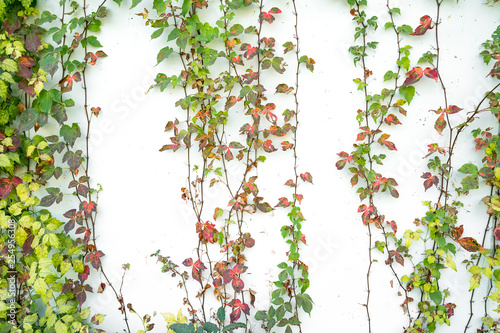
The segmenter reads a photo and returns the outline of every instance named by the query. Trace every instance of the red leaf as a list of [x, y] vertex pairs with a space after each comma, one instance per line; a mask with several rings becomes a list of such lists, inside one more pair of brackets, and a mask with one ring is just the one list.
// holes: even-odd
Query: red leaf
[[401, 123], [397, 117], [397, 116], [393, 114], [389, 114], [384, 120], [385, 123], [389, 125], [393, 124], [397, 125], [401, 124]]
[[287, 198], [286, 197], [283, 197], [279, 198], [279, 203], [274, 207], [283, 207], [285, 208], [290, 206], [291, 204]]
[[189, 267], [193, 265], [193, 261], [192, 258], [189, 258], [185, 259], [182, 263], [184, 266]]
[[12, 181], [10, 179], [6, 178], [1, 178], [0, 181], [0, 199], [3, 199], [7, 197], [10, 193], [13, 187]]
[[263, 12], [260, 14], [259, 19], [262, 23], [262, 21], [266, 21], [269, 23], [270, 23], [274, 22], [275, 18], [272, 14], [276, 14], [281, 13], [281, 10], [278, 8], [274, 7], [268, 12]]
[[245, 71], [249, 74], [245, 74], [241, 75], [242, 81], [242, 83], [247, 85], [258, 79], [259, 75], [259, 73], [258, 72], [254, 72], [252, 69], [248, 69]]
[[300, 174], [301, 179], [305, 182], [313, 183], [312, 180], [312, 176], [309, 172], [305, 172], [305, 173]]
[[464, 109], [458, 107], [454, 105], [450, 105], [447, 109], [444, 110], [444, 113], [450, 114], [454, 114], [459, 112], [460, 111]]
[[426, 67], [424, 71], [424, 75], [429, 78], [433, 79], [437, 82], [439, 75], [437, 70], [429, 67]]
[[289, 179], [284, 185], [292, 187], [296, 186], [295, 185], [294, 181], [291, 179]]
[[397, 225], [395, 221], [389, 221], [391, 222], [387, 222], [391, 227], [395, 235], [397, 232]]
[[239, 276], [234, 276], [233, 278], [232, 285], [235, 292], [239, 293], [243, 290], [244, 286], [244, 284], [243, 280], [240, 279]]
[[232, 323], [236, 321], [240, 318], [241, 313], [241, 309], [238, 307], [239, 308], [234, 308], [230, 315], [230, 322]]
[[271, 140], [267, 139], [263, 144], [264, 151], [268, 153], [271, 153], [277, 150], [273, 145]]
[[297, 201], [299, 202], [299, 205], [303, 199], [303, 195], [301, 194], [294, 194], [294, 198], [298, 200]]
[[283, 152], [284, 150], [285, 152], [288, 148], [289, 149], [293, 148], [293, 144], [288, 141], [285, 141], [281, 142]]
[[413, 67], [411, 70], [406, 73], [406, 75], [407, 77], [402, 86], [406, 86], [411, 85], [419, 81], [423, 75], [423, 71], [422, 68], [418, 67]]
[[234, 56], [233, 58], [232, 56], [232, 60], [235, 64], [242, 65], [243, 67], [244, 63], [242, 61], [241, 57], [239, 56]]
[[437, 120], [436, 121], [434, 127], [439, 134], [442, 134], [443, 130], [446, 128], [447, 124], [446, 120], [445, 119], [445, 113], [441, 113]]
[[500, 226], [497, 226], [494, 230], [494, 234], [497, 241], [499, 241], [500, 239]]
[[420, 18], [420, 25], [415, 28], [414, 32], [409, 35], [419, 36], [425, 34], [427, 30], [431, 29], [433, 28], [432, 24], [432, 20], [430, 16], [426, 15]]
[[485, 250], [474, 238], [470, 237], [463, 237], [458, 240], [459, 244], [465, 249], [470, 252], [475, 252]]
[[258, 50], [257, 47], [254, 47], [247, 43], [243, 43], [240, 48], [241, 51], [245, 51], [243, 55], [247, 60], [250, 60], [257, 55]]
[[458, 226], [460, 227], [454, 227], [451, 232], [452, 232], [452, 235], [453, 239], [457, 240], [461, 238], [462, 235], [464, 230], [464, 226], [462, 225]]
[[241, 301], [237, 299], [235, 299], [231, 300], [228, 304], [229, 306], [234, 308], [238, 308], [240, 307], [242, 303]]
[[380, 138], [376, 141], [378, 142], [382, 145], [385, 145], [389, 150], [393, 150], [397, 151], [397, 149], [394, 143], [390, 141], [386, 140], [391, 136], [388, 134], [382, 134]]
[[244, 303], [242, 303], [240, 307], [243, 312], [248, 315], [250, 315], [250, 310], [248, 304]]
[[273, 48], [275, 45], [275, 39], [273, 37], [269, 38], [265, 37], [261, 39], [261, 43], [262, 42], [265, 44], [266, 48]]
[[342, 157], [342, 159], [336, 162], [336, 166], [338, 170], [342, 170], [345, 166], [347, 162], [351, 162], [352, 158], [352, 156], [343, 151], [339, 153], [336, 154], [340, 157]]
[[433, 186], [434, 185], [437, 187], [439, 183], [439, 179], [436, 175], [432, 176], [430, 172], [426, 172], [420, 177], [427, 180], [424, 181], [424, 189], [426, 190]]
[[96, 117], [97, 118], [99, 116], [101, 109], [100, 107], [92, 107], [91, 110]]
[[398, 263], [402, 266], [404, 266], [404, 259], [401, 254], [394, 250], [393, 249], [390, 253], [391, 258], [392, 257], [394, 256], [397, 263]]
[[293, 87], [289, 87], [287, 84], [281, 83], [283, 84], [279, 84], [276, 88], [276, 92], [274, 93], [283, 93], [287, 94], [293, 91], [294, 89]]
[[201, 282], [201, 275], [203, 270], [207, 268], [206, 267], [200, 260], [198, 260], [193, 264], [192, 275], [192, 276], [196, 281]]
[[356, 140], [357, 141], [363, 141], [365, 139], [368, 132], [366, 131], [364, 132], [362, 132], [358, 133]]
[[82, 202], [82, 206], [84, 211], [89, 214], [94, 211], [96, 211], [96, 204], [94, 202], [90, 201], [84, 201], [86, 202]]

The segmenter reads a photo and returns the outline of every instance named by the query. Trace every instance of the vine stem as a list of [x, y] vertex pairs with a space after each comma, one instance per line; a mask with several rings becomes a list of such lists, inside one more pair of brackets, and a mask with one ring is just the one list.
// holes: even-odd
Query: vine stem
[[[295, 53], [297, 65], [295, 75], [295, 89], [294, 93], [295, 111], [295, 131], [293, 131], [293, 142], [294, 140], [293, 153], [294, 164], [293, 166], [295, 177], [295, 181], [293, 202], [293, 206], [295, 206], [297, 201], [297, 193], [299, 176], [298, 169], [297, 146], [297, 133], [299, 125], [299, 121], [298, 117], [299, 113], [299, 103], [298, 99], [299, 85], [299, 80], [300, 64], [299, 57], [300, 49], [298, 27], [298, 13], [295, 0], [292, 0], [293, 6], [293, 11], [295, 18], [295, 23], [294, 28], [295, 32], [296, 48]], [[297, 300], [296, 286], [296, 280], [295, 275], [292, 276], [293, 296]], [[298, 317], [299, 310], [297, 301], [295, 302], [295, 312]], [[293, 260], [293, 269], [295, 270], [298, 264], [297, 260]], [[293, 239], [295, 242], [299, 243], [300, 239], [296, 239], [295, 235], [292, 231]], [[302, 328], [299, 320], [298, 328], [300, 333], [302, 333]], [[297, 246], [297, 254], [299, 250]]]
[[[364, 306], [366, 310], [368, 325], [368, 332], [372, 333], [370, 310], [370, 297], [371, 293], [370, 284], [370, 275], [373, 262], [372, 255], [372, 234], [370, 224], [367, 222], [368, 232], [368, 256], [369, 262], [366, 274], [366, 302]], [[362, 37], [362, 54], [361, 58], [363, 74], [363, 90], [365, 102], [365, 124], [369, 129], [369, 116], [368, 111], [369, 107], [368, 102], [367, 76], [364, 74], [368, 71], [365, 59], [366, 55], [365, 51], [367, 46], [366, 37], [366, 32], [367, 26], [362, 20], [361, 25], [363, 30]], [[369, 165], [368, 172], [373, 170], [373, 161], [370, 153], [367, 153]], [[356, 11], [358, 16], [362, 18], [359, 1], [356, 0]], [[367, 145], [370, 146], [374, 141], [373, 135], [368, 133], [368, 141]], [[373, 194], [369, 193], [369, 202], [370, 206], [373, 206]], [[366, 176], [365, 178], [367, 184], [367, 188], [369, 188], [370, 184]]]

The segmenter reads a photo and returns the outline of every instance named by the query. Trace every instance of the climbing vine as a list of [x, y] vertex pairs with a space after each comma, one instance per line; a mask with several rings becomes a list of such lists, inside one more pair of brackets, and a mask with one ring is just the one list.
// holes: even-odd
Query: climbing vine
[[[364, 108], [358, 110], [356, 118], [360, 125], [360, 132], [354, 145], [355, 150], [350, 153], [344, 152], [339, 153], [338, 170], [349, 164], [352, 175], [351, 184], [356, 187], [362, 202], [358, 209], [368, 230], [369, 243], [368, 250], [367, 289], [366, 308], [369, 332], [372, 331], [370, 306], [370, 272], [374, 262], [372, 249], [376, 248], [387, 255], [386, 263], [394, 275], [400, 287], [399, 295], [406, 295], [401, 306], [408, 320], [405, 332], [435, 332], [439, 325], [449, 325], [459, 300], [453, 297], [453, 285], [447, 285], [440, 279], [444, 269], [458, 270], [455, 261], [458, 246], [472, 253], [471, 259], [463, 262], [472, 275], [471, 282], [470, 316], [465, 328], [466, 332], [473, 317], [473, 305], [474, 293], [483, 275], [489, 279], [489, 286], [484, 303], [484, 315], [478, 332], [496, 331], [496, 322], [489, 316], [488, 305], [496, 278], [493, 273], [496, 262], [496, 249], [494, 241], [491, 249], [484, 248], [488, 233], [496, 228], [496, 220], [490, 207], [481, 245], [474, 237], [463, 237], [464, 225], [459, 223], [460, 210], [465, 204], [458, 199], [479, 187], [479, 178], [485, 179], [489, 194], [484, 200], [489, 205], [494, 192], [494, 170], [498, 161], [491, 149], [483, 161], [482, 168], [468, 163], [455, 170], [453, 158], [461, 135], [480, 113], [486, 112], [496, 114], [498, 84], [494, 84], [473, 110], [466, 110], [449, 102], [446, 81], [440, 70], [440, 27], [442, 23], [442, 1], [436, 1], [436, 16], [423, 15], [415, 29], [410, 25], [395, 25], [395, 15], [401, 15], [401, 10], [387, 5], [389, 20], [385, 25], [385, 30], [392, 30], [396, 33], [397, 51], [396, 71], [392, 69], [383, 74], [384, 82], [395, 80], [394, 89], [384, 89], [381, 94], [372, 96], [368, 92], [372, 72], [366, 63], [370, 51], [376, 53], [377, 42], [367, 42], [370, 31], [378, 30], [377, 17], [368, 18], [364, 8], [368, 5], [367, 1], [347, 0], [356, 23], [355, 40], [361, 39], [361, 44], [350, 48], [356, 66], [360, 62], [364, 77], [353, 80], [364, 94]], [[422, 172], [424, 191], [436, 187], [438, 199], [423, 202], [428, 209], [424, 217], [415, 219], [416, 229], [407, 229], [401, 239], [396, 236], [397, 228], [396, 221], [387, 222], [392, 230], [385, 232], [384, 217], [374, 203], [375, 194], [389, 190], [391, 195], [396, 198], [400, 195], [394, 188], [397, 184], [395, 179], [383, 177], [373, 169], [374, 163], [381, 165], [386, 154], [375, 155], [373, 144], [375, 140], [387, 149], [396, 151], [396, 144], [387, 140], [390, 135], [383, 130], [383, 125], [401, 125], [400, 119], [390, 110], [396, 110], [405, 115], [409, 105], [416, 94], [417, 83], [424, 75], [436, 82], [442, 91], [442, 105], [431, 111], [438, 115], [433, 126], [439, 137], [439, 141], [428, 145], [427, 163], [428, 171]], [[419, 37], [428, 34], [434, 29], [435, 40], [431, 50], [424, 53], [414, 66], [411, 62], [411, 45], [402, 46], [402, 35]], [[479, 129], [471, 131], [476, 143], [476, 151], [487, 145], [493, 137], [490, 126], [486, 131]], [[495, 55], [495, 32], [490, 40], [481, 45], [486, 49], [480, 53], [487, 64]], [[410, 273], [398, 275], [393, 266], [394, 260], [403, 267], [408, 257], [412, 267]], [[373, 242], [372, 224], [383, 230], [383, 240]], [[456, 172], [468, 174], [461, 182], [462, 188], [452, 185], [457, 176]], [[487, 76], [497, 77], [497, 62]], [[406, 77], [405, 82], [398, 81], [404, 69]], [[402, 97], [395, 103], [391, 102], [397, 93]], [[388, 247], [388, 240], [395, 245], [395, 250]], [[359, 178], [365, 181], [365, 185], [358, 185]], [[389, 100], [389, 104], [381, 105], [380, 101]], [[415, 246], [421, 246], [419, 251], [415, 253]], [[489, 101], [489, 107], [482, 108]], [[462, 114], [462, 119], [454, 120]]]
[[[165, 126], [169, 141], [157, 144], [161, 154], [174, 153], [181, 158], [185, 182], [178, 194], [191, 212], [179, 224], [193, 231], [191, 254], [164, 254], [164, 248], [149, 255], [161, 263], [161, 270], [175, 278], [184, 295], [182, 299], [172, 300], [160, 310], [165, 323], [158, 329], [171, 332], [304, 332], [315, 306], [310, 290], [310, 272], [304, 253], [311, 242], [302, 231], [310, 222], [302, 213], [303, 190], [314, 183], [312, 174], [301, 167], [301, 152], [311, 144], [302, 134], [301, 121], [312, 113], [302, 100], [303, 77], [314, 75], [315, 61], [303, 52], [302, 27], [307, 26], [297, 1], [231, 0], [132, 0], [129, 7], [152, 29], [151, 38], [163, 44], [156, 57], [157, 74], [150, 89], [179, 96], [176, 102], [162, 108], [172, 116]], [[399, 308], [404, 332], [436, 332], [443, 326], [459, 326], [455, 311], [468, 311], [463, 332], [499, 332], [500, 290], [500, 197], [500, 82], [500, 25], [476, 52], [486, 65], [476, 71], [489, 85], [472, 108], [453, 100], [451, 74], [442, 69], [447, 58], [441, 47], [448, 8], [458, 6], [455, 1], [434, 0], [416, 22], [393, 1], [386, 0], [384, 13], [375, 13], [368, 0], [347, 0], [345, 5], [352, 21], [353, 45], [347, 48], [358, 74], [352, 78], [360, 100], [354, 110], [358, 133], [351, 150], [338, 153], [337, 169], [350, 171], [350, 182], [361, 203], [356, 208], [366, 232], [366, 269], [363, 278], [366, 292], [363, 303], [369, 333], [385, 328], [375, 327], [374, 272], [377, 265], [387, 268]], [[88, 146], [94, 124], [99, 121], [101, 107], [92, 101], [90, 91], [99, 88], [99, 83], [89, 79], [89, 72], [107, 57], [98, 38], [108, 15], [108, 1], [59, 1], [55, 10], [38, 11], [36, 0], [0, 0], [0, 226], [1, 275], [0, 332], [100, 332], [106, 314], [96, 313], [88, 299], [90, 294], [112, 293], [122, 320], [114, 328], [131, 332], [130, 320], [141, 322], [141, 332], [154, 330], [153, 315], [140, 315], [122, 290], [130, 264], [123, 264], [120, 285], [113, 284], [106, 270], [106, 257], [99, 242], [97, 208], [102, 188], [92, 177], [93, 166]], [[408, 211], [409, 221], [396, 221], [387, 202], [397, 202], [403, 190], [388, 166], [400, 153], [399, 139], [407, 115], [423, 112], [413, 104], [426, 98], [427, 85], [440, 94], [429, 102], [434, 141], [426, 146], [425, 167], [421, 174], [425, 211], [421, 217]], [[262, 219], [278, 220], [283, 252], [273, 268], [267, 294], [253, 290], [252, 276], [260, 264], [251, 259], [264, 248], [253, 222]], [[467, 298], [446, 278], [467, 270], [469, 282]], [[485, 213], [472, 224], [466, 208], [480, 205]], [[280, 161], [279, 180], [274, 185], [265, 178]], [[395, 57], [381, 68], [376, 58], [390, 53]], [[466, 163], [458, 158], [459, 150], [472, 156]], [[496, 9], [498, 0], [480, 3]], [[424, 38], [428, 49], [419, 54]], [[279, 193], [275, 198], [268, 188], [273, 187]], [[473, 233], [481, 222], [481, 233]]]

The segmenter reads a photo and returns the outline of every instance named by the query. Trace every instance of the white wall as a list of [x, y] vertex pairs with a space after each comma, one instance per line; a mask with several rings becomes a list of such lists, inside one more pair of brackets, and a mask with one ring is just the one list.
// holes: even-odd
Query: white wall
[[[94, 182], [102, 184], [104, 191], [99, 197], [98, 218], [98, 245], [105, 255], [103, 263], [115, 283], [120, 283], [122, 263], [131, 263], [123, 288], [126, 303], [130, 302], [141, 315], [156, 312], [154, 332], [166, 332], [161, 312], [177, 312], [181, 306], [183, 294], [176, 286], [178, 281], [160, 272], [160, 267], [149, 255], [159, 249], [178, 262], [193, 255], [197, 242], [193, 217], [180, 192], [186, 181], [185, 153], [157, 152], [161, 146], [169, 142], [169, 134], [163, 131], [167, 121], [181, 113], [173, 107], [179, 91], [155, 91], [145, 94], [157, 72], [170, 70], [165, 62], [155, 68], [157, 51], [164, 46], [159, 40], [150, 41], [151, 30], [136, 13], [142, 10], [142, 4], [129, 12], [126, 1], [121, 8], [110, 2], [109, 13], [98, 36], [108, 56], [89, 71], [91, 106], [101, 106], [102, 112], [92, 129], [91, 175]], [[300, 121], [298, 149], [300, 170], [311, 172], [315, 184], [300, 186], [304, 197], [302, 210], [307, 220], [303, 226], [309, 245], [302, 250], [303, 259], [310, 267], [311, 288], [309, 292], [315, 303], [311, 318], [304, 317], [303, 332], [367, 332], [365, 308], [367, 255], [367, 232], [356, 211], [359, 204], [358, 197], [350, 185], [348, 172], [335, 170], [336, 152], [350, 151], [358, 130], [354, 117], [357, 109], [363, 106], [363, 97], [351, 80], [362, 75], [359, 68], [355, 68], [346, 49], [352, 44], [354, 27], [346, 1], [299, 1], [301, 51], [316, 60], [316, 72], [301, 70], [300, 103]], [[498, 7], [492, 9], [475, 0], [463, 0], [457, 4], [450, 0], [442, 5], [441, 40], [441, 72], [448, 89], [450, 103], [471, 108], [495, 80], [485, 77], [488, 70], [478, 55], [480, 44], [489, 37], [498, 23]], [[402, 127], [389, 129], [399, 151], [388, 153], [386, 174], [397, 178], [401, 197], [397, 200], [385, 197], [379, 201], [379, 208], [399, 223], [399, 236], [425, 211], [421, 200], [435, 200], [437, 196], [435, 189], [424, 193], [420, 176], [425, 169], [426, 145], [441, 138], [434, 135], [433, 124], [434, 114], [427, 111], [442, 106], [441, 93], [436, 85], [427, 82], [417, 85], [417, 93]], [[249, 274], [244, 277], [247, 286], [257, 291], [256, 308], [267, 308], [276, 270], [274, 266], [285, 258], [279, 227], [287, 222], [285, 213], [278, 210], [271, 214], [254, 214], [246, 227], [257, 240], [256, 246], [248, 251]], [[386, 258], [377, 255], [378, 262], [372, 267], [372, 309], [373, 333], [400, 332], [407, 321], [399, 306], [403, 300], [390, 285], [391, 274], [383, 262]], [[385, 1], [372, 1], [368, 15], [378, 15], [380, 26], [376, 39], [381, 42], [373, 57], [368, 57], [368, 66], [374, 73], [373, 87], [382, 85], [383, 74], [393, 66], [396, 54], [394, 35], [381, 32], [387, 19]], [[274, 200], [288, 191], [283, 185], [293, 171], [289, 154], [268, 155], [268, 160], [258, 172], [261, 191]], [[461, 249], [456, 260], [460, 272], [443, 277], [443, 283], [452, 286], [455, 293], [449, 298], [460, 305], [450, 327], [439, 328], [439, 332], [462, 332], [468, 315], [468, 275], [459, 258], [469, 257]], [[90, 304], [94, 311], [107, 314], [102, 328], [110, 332], [121, 332], [124, 326], [116, 301], [109, 287], [103, 294], [90, 296]], [[430, 0], [408, 1], [391, 1], [391, 6], [400, 6], [403, 17], [397, 22], [415, 26], [424, 14], [435, 16], [435, 2]], [[474, 225], [475, 219], [484, 220], [483, 209], [478, 203], [483, 194], [472, 194], [461, 216], [470, 236], [477, 236], [482, 227]], [[430, 34], [422, 37], [404, 37], [403, 42], [415, 46], [412, 56], [413, 65], [434, 42]], [[273, 24], [273, 34], [280, 37], [291, 32], [290, 16], [282, 14]], [[469, 138], [459, 150], [455, 163], [477, 161]], [[277, 5], [285, 12], [291, 13], [291, 2], [269, 0], [265, 7]], [[137, 318], [132, 317], [130, 323], [134, 331], [141, 328]], [[46, 1], [38, 0], [41, 6], [54, 6]], [[478, 327], [478, 316], [471, 327]], [[408, 273], [409, 265], [399, 271]], [[258, 324], [251, 330], [260, 332]], [[101, 1], [90, 1], [94, 7]], [[95, 278], [95, 289], [101, 278]]]

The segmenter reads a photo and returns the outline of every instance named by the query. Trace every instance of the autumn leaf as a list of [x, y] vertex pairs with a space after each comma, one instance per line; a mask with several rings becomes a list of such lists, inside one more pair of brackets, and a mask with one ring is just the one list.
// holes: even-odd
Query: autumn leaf
[[105, 255], [104, 254], [103, 252], [99, 250], [88, 254], [86, 258], [85, 262], [89, 262], [90, 261], [93, 267], [97, 270], [101, 267], [101, 265], [100, 258]]
[[389, 125], [393, 124], [396, 125], [400, 125], [401, 123], [397, 117], [397, 116], [393, 114], [389, 114], [384, 120], [385, 123]]
[[293, 196], [299, 203], [300, 204], [303, 199], [303, 195], [301, 194], [294, 194]]
[[294, 89], [293, 87], [289, 87], [287, 84], [281, 83], [283, 84], [279, 84], [276, 88], [276, 92], [274, 93], [283, 93], [287, 94], [293, 91]]
[[201, 282], [201, 275], [203, 270], [207, 268], [206, 267], [200, 260], [197, 260], [193, 265], [192, 272], [192, 276], [196, 281]]
[[464, 237], [459, 239], [458, 238], [458, 243], [465, 249], [470, 252], [474, 252], [486, 250], [473, 238], [471, 237]]
[[396, 262], [400, 264], [402, 266], [404, 266], [404, 259], [401, 254], [394, 250], [390, 251], [390, 257], [395, 257]]
[[458, 226], [460, 227], [453, 227], [451, 231], [451, 235], [454, 240], [458, 241], [458, 239], [460, 239], [462, 235], [464, 230], [464, 226], [462, 225]]
[[449, 114], [453, 114], [457, 113], [462, 110], [464, 109], [458, 107], [454, 105], [450, 105], [449, 107], [444, 110], [444, 113]]
[[241, 51], [245, 51], [243, 55], [247, 60], [250, 60], [257, 55], [258, 50], [257, 47], [254, 47], [247, 43], [243, 43], [240, 48]]
[[281, 13], [281, 10], [279, 8], [275, 7], [273, 7], [270, 11], [266, 12], [262, 11], [259, 17], [260, 22], [265, 21], [269, 23], [273, 23], [275, 19], [275, 17], [271, 14], [276, 14]]
[[82, 202], [82, 207], [85, 212], [89, 214], [94, 211], [96, 211], [96, 204], [94, 202], [90, 201], [86, 201]]
[[431, 17], [429, 15], [425, 15], [420, 18], [420, 25], [415, 28], [414, 32], [409, 35], [412, 35], [417, 36], [424, 35], [428, 29], [433, 29]]
[[231, 58], [232, 62], [239, 65], [243, 66], [244, 64], [240, 56], [235, 56]]
[[404, 87], [407, 86], [411, 85], [419, 81], [423, 75], [424, 72], [421, 67], [413, 67], [411, 70], [406, 73], [407, 78], [405, 80], [402, 86]]
[[445, 113], [442, 113], [438, 118], [435, 123], [434, 127], [439, 134], [442, 134], [443, 130], [446, 128], [447, 124], [446, 120], [445, 119]]
[[266, 48], [273, 48], [275, 45], [275, 38], [271, 37], [269, 38], [265, 37], [261, 39], [261, 43], [263, 42], [265, 44]]
[[91, 109], [92, 113], [96, 116], [96, 118], [99, 116], [101, 109], [100, 107], [92, 107]]
[[424, 75], [429, 78], [434, 79], [437, 83], [439, 75], [437, 69], [433, 69], [429, 67], [428, 67], [424, 69]]
[[293, 43], [289, 41], [290, 42], [287, 42], [282, 45], [285, 49], [284, 50], [284, 54], [286, 54], [286, 53], [291, 51], [292, 50], [297, 46], [293, 44]]
[[10, 179], [6, 178], [1, 178], [0, 181], [0, 199], [3, 199], [7, 197], [10, 193], [13, 187], [12, 181]]
[[382, 134], [380, 138], [376, 141], [378, 142], [382, 145], [385, 145], [389, 150], [393, 150], [397, 151], [397, 149], [394, 143], [390, 141], [386, 140], [391, 136], [388, 134]]
[[342, 159], [336, 162], [336, 164], [335, 164], [338, 170], [342, 170], [345, 166], [347, 162], [351, 162], [352, 160], [352, 156], [351, 156], [347, 153], [343, 151], [339, 153], [337, 153], [338, 156], [342, 158]]
[[313, 183], [312, 180], [312, 176], [309, 172], [305, 172], [305, 173], [300, 174], [301, 179], [305, 182]]
[[386, 223], [389, 224], [391, 227], [395, 235], [397, 232], [397, 225], [395, 221], [390, 221]]
[[436, 175], [432, 176], [430, 172], [426, 172], [420, 177], [427, 180], [424, 181], [424, 187], [425, 191], [432, 187], [433, 185], [437, 187], [439, 183], [439, 179]]
[[500, 226], [497, 226], [494, 230], [494, 235], [496, 240], [499, 241], [500, 239]]

